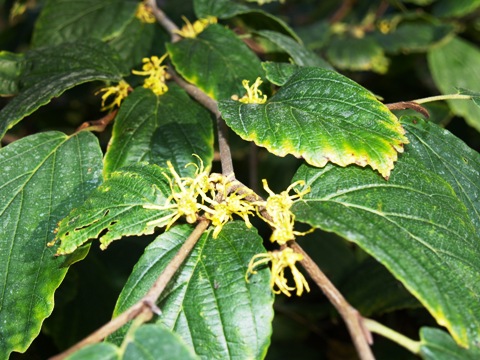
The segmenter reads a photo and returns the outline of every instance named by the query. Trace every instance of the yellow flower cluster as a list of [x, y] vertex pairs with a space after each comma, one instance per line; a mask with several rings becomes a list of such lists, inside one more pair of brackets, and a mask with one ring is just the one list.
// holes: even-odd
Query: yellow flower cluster
[[[284, 250], [269, 252], [255, 255], [250, 261], [245, 278], [248, 283], [248, 275], [257, 273], [256, 268], [261, 265], [271, 262], [271, 275], [270, 284], [272, 291], [276, 294], [282, 293], [290, 297], [291, 296], [290, 291], [296, 290], [296, 295], [300, 297], [305, 289], [308, 293], [310, 290], [309, 285], [303, 275], [296, 266], [296, 262], [303, 260], [303, 255], [295, 252], [290, 248], [286, 247]], [[289, 286], [285, 277], [285, 271], [286, 267], [290, 269], [295, 285], [296, 286]]]
[[[130, 89], [129, 85], [126, 81], [122, 80], [117, 84], [118, 85], [102, 88], [94, 94], [104, 93], [101, 98], [103, 99], [101, 104], [102, 106], [101, 111], [113, 110], [114, 107], [120, 107], [121, 102], [128, 96]], [[106, 104], [107, 99], [112, 96], [114, 96], [113, 100], [110, 104]]]
[[[291, 210], [291, 206], [309, 192], [309, 187], [299, 191], [297, 187], [306, 185], [303, 181], [294, 182], [284, 191], [276, 195], [269, 187], [265, 179], [263, 185], [269, 196], [265, 201], [250, 201], [246, 199], [255, 193], [243, 186], [240, 192], [235, 184], [230, 178], [220, 174], [210, 173], [204, 169], [202, 160], [198, 157], [201, 166], [191, 163], [186, 166], [196, 166], [194, 177], [180, 177], [171, 163], [167, 162], [168, 173], [163, 173], [170, 185], [171, 193], [163, 205], [153, 204], [145, 204], [143, 208], [163, 211], [167, 210], [168, 214], [147, 223], [148, 226], [162, 226], [166, 223], [167, 231], [180, 217], [184, 217], [188, 223], [194, 223], [202, 215], [209, 219], [214, 228], [212, 237], [217, 238], [226, 223], [233, 219], [233, 215], [237, 215], [245, 221], [247, 227], [251, 227], [249, 216], [253, 216], [255, 212], [273, 228], [271, 241], [283, 245], [304, 233], [293, 230], [295, 217]], [[283, 250], [264, 253], [255, 255], [250, 261], [246, 276], [248, 282], [248, 274], [256, 274], [255, 267], [271, 262], [271, 288], [276, 293], [283, 293], [290, 297], [290, 291], [296, 290], [296, 295], [301, 295], [305, 289], [309, 292], [309, 287], [304, 277], [296, 267], [296, 262], [301, 261], [304, 257], [287, 247]], [[289, 286], [285, 274], [285, 268], [289, 268], [294, 280], [294, 286]], [[264, 216], [260, 214], [260, 210], [265, 211]]]
[[208, 16], [207, 18], [198, 19], [192, 24], [186, 17], [182, 16], [183, 21], [184, 19], [185, 25], [179, 30], [174, 31], [179, 35], [184, 38], [195, 38], [199, 34], [204, 31], [206, 27], [207, 27], [211, 24], [217, 23], [217, 18], [212, 16]]
[[[293, 183], [284, 191], [279, 194], [275, 194], [269, 187], [265, 179], [263, 181], [263, 185], [269, 196], [266, 201], [256, 203], [260, 207], [264, 207], [271, 219], [267, 219], [259, 213], [257, 214], [274, 229], [270, 238], [271, 242], [276, 242], [280, 245], [284, 245], [288, 241], [293, 240], [297, 236], [302, 236], [314, 230], [313, 229], [306, 232], [302, 232], [294, 231], [295, 216], [290, 209], [294, 202], [302, 197], [310, 191], [308, 187], [301, 191], [297, 190], [296, 187], [305, 185], [304, 181], [298, 181]], [[295, 195], [289, 195], [289, 194], [294, 189]]]
[[133, 74], [147, 77], [144, 81], [143, 87], [151, 89], [156, 95], [162, 95], [168, 91], [168, 87], [165, 82], [170, 78], [170, 76], [167, 71], [167, 65], [161, 65], [164, 60], [168, 54], [166, 54], [161, 57], [155, 56], [148, 58], [143, 58], [142, 62], [144, 63], [141, 71], [136, 70], [132, 70]]
[[247, 93], [243, 97], [239, 99], [238, 96], [232, 96], [232, 100], [237, 100], [243, 103], [248, 104], [264, 104], [267, 100], [267, 96], [263, 95], [262, 91], [257, 88], [263, 83], [260, 77], [259, 76], [251, 87], [248, 80], [243, 80], [242, 83], [243, 87], [246, 89]]
[[146, 5], [146, 1], [144, 0], [143, 2], [139, 4], [136, 11], [135, 16], [138, 19], [143, 23], [155, 23], [156, 19], [150, 7]]
[[254, 214], [254, 206], [249, 202], [245, 200], [247, 193], [239, 194], [236, 191], [230, 192], [230, 188], [233, 186], [230, 180], [226, 177], [220, 174], [213, 173], [209, 175], [207, 171], [203, 168], [203, 164], [200, 158], [201, 168], [192, 163], [187, 165], [192, 165], [197, 167], [194, 177], [180, 177], [170, 162], [166, 162], [170, 175], [164, 173], [164, 176], [168, 179], [172, 193], [166, 200], [164, 205], [149, 204], [142, 206], [147, 209], [164, 210], [173, 210], [170, 214], [147, 223], [148, 227], [162, 224], [169, 219], [166, 229], [173, 225], [183, 215], [188, 223], [194, 223], [202, 211], [206, 218], [210, 219], [214, 227], [213, 238], [217, 238], [223, 227], [229, 221], [233, 219], [232, 215], [235, 214], [239, 216], [246, 222], [247, 226], [251, 226], [248, 216]]

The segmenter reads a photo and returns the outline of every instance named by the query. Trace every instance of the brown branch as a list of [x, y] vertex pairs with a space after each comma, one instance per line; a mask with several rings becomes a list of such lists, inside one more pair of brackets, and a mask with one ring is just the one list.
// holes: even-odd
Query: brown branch
[[75, 131], [75, 133], [82, 131], [92, 131], [103, 132], [110, 122], [112, 122], [116, 115], [118, 111], [119, 110], [114, 110], [109, 113], [103, 117], [97, 120], [87, 121], [81, 124]]
[[399, 102], [387, 104], [384, 105], [390, 110], [400, 110], [411, 109], [421, 114], [427, 119], [431, 116], [430, 115], [427, 109], [417, 103], [416, 103], [412, 101], [401, 101], [403, 102]]
[[64, 359], [71, 354], [88, 345], [102, 341], [106, 337], [111, 334], [130, 321], [141, 315], [145, 321], [150, 320], [154, 314], [159, 314], [159, 310], [156, 305], [156, 302], [170, 280], [191, 252], [200, 237], [210, 224], [209, 220], [202, 218], [193, 231], [164, 270], [157, 279], [145, 296], [128, 309], [94, 332], [73, 346], [61, 353], [55, 356], [50, 358], [50, 360], [59, 360]]
[[308, 255], [296, 242], [292, 242], [289, 246], [297, 252], [302, 254], [304, 259], [300, 262], [312, 279], [321, 289], [340, 314], [345, 322], [352, 338], [354, 344], [361, 360], [372, 360], [374, 357], [369, 345], [373, 343], [371, 334], [363, 324], [363, 319], [357, 310], [350, 305], [339, 291], [320, 269], [317, 265]]
[[181, 40], [181, 36], [177, 32], [179, 29], [175, 23], [169, 19], [166, 15], [157, 5], [156, 0], [147, 0], [146, 3], [151, 9], [155, 17], [161, 26], [170, 34], [172, 43]]
[[355, 0], [343, 0], [341, 5], [340, 6], [330, 18], [329, 20], [330, 24], [333, 24], [342, 20], [348, 13], [351, 9]]

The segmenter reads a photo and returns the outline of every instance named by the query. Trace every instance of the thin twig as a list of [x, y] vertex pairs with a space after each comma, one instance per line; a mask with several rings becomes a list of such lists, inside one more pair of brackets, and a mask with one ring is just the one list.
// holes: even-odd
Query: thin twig
[[177, 32], [179, 29], [175, 23], [169, 19], [166, 15], [157, 5], [155, 0], [147, 0], [146, 4], [150, 7], [155, 17], [161, 26], [170, 34], [172, 43], [181, 40], [180, 36]]
[[317, 265], [308, 255], [295, 241], [289, 246], [297, 252], [302, 254], [304, 259], [300, 262], [312, 279], [321, 289], [340, 314], [345, 322], [352, 338], [354, 344], [361, 360], [373, 360], [374, 356], [369, 345], [373, 342], [371, 334], [363, 324], [363, 319], [357, 310], [350, 305], [343, 296], [320, 269]]
[[428, 110], [417, 103], [418, 102], [412, 101], [401, 101], [403, 102], [399, 102], [387, 104], [384, 105], [390, 110], [398, 110], [411, 109], [422, 114], [427, 120], [430, 116]]
[[201, 219], [193, 231], [164, 270], [157, 279], [145, 296], [128, 309], [88, 336], [73, 346], [61, 353], [55, 356], [50, 358], [50, 360], [59, 360], [64, 359], [71, 354], [88, 345], [102, 341], [106, 337], [111, 334], [130, 321], [141, 315], [147, 321], [151, 319], [159, 311], [155, 303], [173, 276], [188, 256], [200, 237], [210, 224], [210, 221], [206, 219]]
[[421, 347], [421, 342], [413, 340], [376, 321], [372, 320], [373, 319], [363, 318], [364, 325], [372, 332], [380, 335], [394, 342], [408, 350], [414, 354], [419, 355]]
[[447, 95], [439, 95], [410, 101], [418, 104], [422, 104], [430, 102], [445, 100], [469, 100], [473, 99], [471, 95], [457, 94], [451, 94]]
[[330, 24], [332, 24], [340, 21], [346, 16], [353, 6], [354, 0], [343, 0], [340, 6], [330, 18], [329, 20]]
[[117, 109], [108, 113], [108, 114], [97, 120], [87, 121], [81, 124], [75, 131], [75, 133], [82, 131], [92, 131], [103, 132], [108, 125], [115, 117], [118, 111]]

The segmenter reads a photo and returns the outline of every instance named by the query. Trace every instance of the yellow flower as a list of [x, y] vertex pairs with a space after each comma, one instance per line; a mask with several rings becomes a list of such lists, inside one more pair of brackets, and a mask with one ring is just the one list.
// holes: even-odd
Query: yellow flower
[[[290, 297], [291, 295], [290, 291], [294, 291], [296, 288], [296, 295], [300, 297], [305, 289], [308, 293], [310, 290], [309, 285], [303, 275], [296, 266], [296, 262], [303, 260], [303, 255], [295, 252], [290, 248], [286, 247], [284, 250], [258, 254], [253, 256], [249, 263], [246, 275], [245, 277], [247, 282], [249, 274], [255, 274], [258, 272], [254, 269], [259, 266], [271, 262], [271, 272], [270, 287], [275, 294], [279, 294], [282, 293]], [[292, 274], [295, 286], [289, 286], [284, 272], [286, 268], [289, 268]]]
[[211, 24], [217, 23], [217, 17], [209, 16], [206, 18], [199, 19], [192, 24], [186, 17], [182, 16], [183, 21], [184, 19], [185, 25], [179, 30], [174, 31], [184, 38], [194, 38], [203, 31]]
[[249, 220], [249, 215], [253, 215], [254, 205], [250, 202], [244, 199], [248, 196], [248, 192], [244, 192], [243, 194], [239, 194], [235, 191], [231, 192], [229, 190], [232, 185], [228, 177], [218, 174], [211, 174], [210, 181], [215, 184], [215, 194], [210, 198], [204, 197], [205, 202], [209, 204], [210, 208], [205, 208], [205, 216], [212, 221], [212, 224], [215, 228], [212, 237], [217, 238], [223, 227], [228, 221], [233, 220], [233, 213], [241, 217], [249, 228], [252, 226]]
[[[113, 86], [102, 88], [94, 94], [98, 94], [104, 92], [102, 96], [102, 102], [101, 104], [102, 106], [101, 111], [113, 110], [114, 107], [120, 107], [121, 103], [127, 97], [129, 93], [130, 85], [126, 81], [122, 80], [115, 86]], [[113, 100], [110, 104], [106, 105], [106, 101], [110, 96], [114, 96]]]
[[237, 100], [243, 103], [250, 104], [264, 104], [267, 100], [267, 96], [263, 95], [262, 91], [257, 88], [263, 83], [260, 77], [258, 77], [253, 85], [249, 86], [249, 80], [243, 80], [242, 83], [243, 87], [246, 89], [247, 93], [242, 98], [238, 99], [238, 96], [232, 96], [232, 100]]
[[143, 2], [139, 4], [136, 11], [135, 16], [137, 18], [143, 23], [155, 23], [156, 19], [152, 12], [151, 8], [145, 4], [146, 1], [143, 1]]
[[[294, 231], [295, 216], [290, 209], [294, 202], [302, 198], [306, 193], [310, 192], [310, 188], [306, 187], [303, 191], [299, 191], [294, 187], [299, 186], [304, 186], [305, 182], [301, 180], [292, 184], [284, 191], [279, 194], [275, 194], [269, 187], [267, 182], [264, 178], [262, 181], [264, 189], [266, 190], [269, 195], [266, 201], [256, 203], [256, 205], [264, 208], [271, 218], [271, 220], [264, 218], [258, 211], [258, 215], [274, 229], [270, 238], [271, 242], [276, 242], [281, 245], [285, 244], [288, 241], [293, 240], [297, 236], [302, 236], [314, 230], [314, 228], [306, 232], [302, 232]], [[295, 193], [294, 195], [289, 195], [289, 192], [293, 189]]]
[[172, 210], [171, 213], [158, 219], [148, 222], [147, 226], [154, 226], [158, 224], [162, 224], [168, 219], [170, 219], [165, 229], [168, 230], [180, 217], [185, 216], [187, 223], [194, 223], [197, 219], [198, 213], [204, 208], [201, 203], [198, 203], [197, 199], [204, 190], [198, 185], [204, 182], [200, 179], [208, 178], [208, 172], [203, 169], [203, 162], [201, 167], [196, 170], [194, 178], [181, 178], [176, 171], [170, 161], [167, 161], [167, 167], [173, 179], [164, 172], [164, 175], [170, 183], [171, 194], [166, 200], [164, 205], [150, 204], [143, 205], [143, 208], [158, 210]]
[[164, 60], [168, 54], [164, 54], [160, 59], [158, 56], [153, 56], [149, 58], [143, 58], [142, 62], [144, 63], [142, 71], [136, 70], [132, 70], [132, 74], [143, 76], [147, 76], [147, 80], [145, 78], [143, 87], [151, 89], [156, 95], [162, 95], [168, 91], [168, 87], [165, 82], [171, 77], [166, 70], [168, 66], [164, 65], [161, 65]]

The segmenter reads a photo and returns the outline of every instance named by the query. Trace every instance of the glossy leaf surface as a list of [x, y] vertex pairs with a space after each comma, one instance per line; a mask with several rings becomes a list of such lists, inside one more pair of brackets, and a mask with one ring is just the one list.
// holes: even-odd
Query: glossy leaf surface
[[170, 58], [176, 69], [185, 79], [196, 85], [214, 99], [222, 99], [229, 98], [235, 94], [243, 96], [245, 90], [242, 85], [242, 80], [246, 79], [252, 81], [262, 74], [262, 70], [259, 59], [232, 31], [218, 24], [214, 24], [209, 26], [195, 38], [186, 38], [176, 43], [166, 45]]
[[[454, 38], [442, 46], [434, 48], [428, 53], [428, 63], [434, 80], [441, 93], [446, 94], [455, 94], [457, 88], [463, 88], [478, 92], [480, 91], [480, 86], [478, 80], [480, 77], [480, 49], [475, 45], [457, 37]], [[464, 117], [468, 124], [480, 131], [480, 109], [476, 104], [471, 101], [459, 100], [447, 100], [449, 106], [456, 115]]]
[[450, 335], [442, 330], [434, 328], [423, 327], [420, 332], [421, 343], [420, 354], [421, 357], [426, 360], [474, 360], [480, 358], [480, 350], [473, 346], [468, 350], [457, 345]]
[[33, 45], [37, 47], [48, 45], [57, 45], [66, 42], [82, 39], [88, 37], [100, 40], [107, 40], [119, 34], [134, 15], [139, 2], [128, 0], [85, 0], [81, 1], [73, 0], [48, 0], [42, 10], [38, 19], [35, 24], [35, 28], [32, 41]]
[[68, 268], [62, 267], [64, 259], [54, 257], [54, 249], [47, 247], [47, 243], [53, 239], [56, 225], [68, 212], [72, 207], [80, 205], [86, 197], [101, 181], [102, 155], [97, 139], [90, 133], [82, 132], [70, 137], [58, 132], [45, 132], [20, 139], [0, 150], [0, 239], [0, 322], [1, 326], [0, 349], [0, 358], [7, 358], [11, 351], [24, 352], [39, 333], [43, 320], [50, 315], [54, 306], [54, 292], [63, 280]]
[[170, 160], [179, 173], [184, 176], [192, 176], [196, 169], [192, 166], [184, 167], [189, 163], [198, 163], [192, 154], [198, 155], [203, 161], [205, 167], [210, 166], [213, 156], [213, 125], [211, 116], [203, 107], [193, 100], [182, 90], [174, 84], [169, 84], [168, 92], [161, 96], [156, 96], [150, 89], [138, 88], [129, 95], [122, 105], [116, 117], [108, 150], [105, 159], [104, 175], [107, 177], [113, 172], [124, 166], [144, 161], [166, 167], [166, 160]]
[[[250, 283], [245, 282], [246, 267], [252, 256], [265, 251], [262, 245], [262, 240], [254, 229], [247, 229], [243, 222], [233, 222], [227, 224], [220, 233], [217, 239], [213, 239], [210, 231], [204, 233], [188, 258], [167, 287], [158, 304], [163, 314], [156, 320], [172, 329], [190, 345], [201, 358], [212, 359], [234, 359], [263, 358], [268, 346], [271, 330], [273, 296], [269, 287], [269, 270], [265, 268], [250, 277]], [[119, 314], [140, 299], [146, 293], [192, 231], [191, 226], [183, 225], [174, 227], [169, 231], [161, 235], [147, 247], [146, 251], [135, 267], [120, 296], [114, 313]], [[125, 328], [113, 335], [115, 342], [120, 342], [125, 332]]]
[[[304, 201], [293, 205], [298, 220], [334, 232], [359, 245], [389, 269], [430, 312], [440, 324], [447, 327], [456, 341], [464, 346], [472, 345], [479, 341], [480, 327], [480, 287], [478, 282], [480, 246], [479, 231], [473, 225], [468, 211], [464, 203], [447, 181], [427, 167], [429, 162], [441, 167], [442, 163], [435, 154], [435, 144], [413, 150], [408, 147], [397, 164], [388, 183], [367, 169], [352, 167], [345, 169], [329, 166], [321, 170], [305, 166], [301, 167], [294, 180], [304, 179], [313, 191], [304, 197]], [[463, 172], [471, 166], [465, 164], [457, 170]], [[413, 143], [412, 147], [417, 147], [417, 143]], [[414, 140], [414, 134], [409, 136]]]
[[180, 338], [162, 325], [156, 324], [147, 324], [141, 326], [132, 333], [130, 338], [124, 346], [118, 347], [110, 343], [100, 343], [88, 346], [67, 357], [68, 360], [131, 360], [144, 359], [167, 360], [191, 360], [198, 359]]
[[355, 164], [362, 166], [370, 166], [381, 173], [383, 177], [388, 177], [399, 152], [403, 151], [403, 144], [407, 142], [404, 131], [396, 117], [367, 90], [351, 80], [336, 72], [320, 68], [301, 68], [288, 80], [282, 88], [264, 104], [244, 104], [235, 100], [220, 101], [219, 108], [227, 124], [245, 140], [252, 140], [258, 145], [279, 156], [290, 154], [301, 157], [314, 166], [323, 167], [329, 162], [344, 166]]
[[157, 226], [162, 227], [168, 223], [168, 218], [153, 224], [147, 224], [151, 221], [159, 219], [171, 213], [171, 211], [146, 209], [142, 206], [149, 204], [163, 206], [171, 191], [167, 180], [164, 174], [166, 169], [144, 163], [140, 163], [115, 172], [98, 188], [92, 193], [84, 204], [74, 210], [58, 224], [56, 239], [61, 242], [57, 250], [58, 255], [70, 254], [90, 239], [95, 239], [100, 236], [101, 247], [106, 248], [112, 241], [117, 240], [124, 236], [133, 235], [152, 234]]
[[279, 47], [284, 51], [291, 57], [295, 64], [302, 66], [315, 66], [329, 69], [333, 69], [328, 63], [312, 51], [307, 49], [306, 47], [290, 37], [280, 33], [268, 30], [263, 30], [255, 32], [260, 36], [264, 37]]
[[19, 85], [20, 93], [5, 106], [0, 113], [0, 138], [9, 129], [25, 117], [52, 100], [52, 98], [57, 97], [67, 90], [77, 85], [94, 80], [113, 81], [119, 81], [126, 71], [119, 56], [112, 51], [106, 44], [91, 39], [87, 41], [79, 41], [75, 43], [68, 43], [57, 46], [44, 48], [28, 52], [25, 57], [26, 65], [19, 79]]
[[17, 54], [5, 51], [0, 51], [0, 96], [7, 96], [12, 95], [18, 93], [18, 81], [24, 65], [24, 58], [23, 54]]

